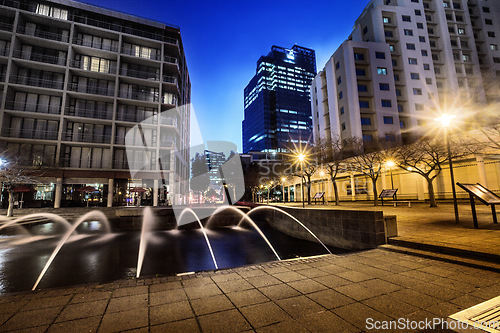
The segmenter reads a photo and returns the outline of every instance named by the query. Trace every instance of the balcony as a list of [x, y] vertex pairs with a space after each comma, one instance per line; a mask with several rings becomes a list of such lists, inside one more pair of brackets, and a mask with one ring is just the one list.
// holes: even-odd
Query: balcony
[[112, 88], [108, 88], [92, 86], [79, 85], [78, 83], [71, 83], [68, 85], [68, 89], [75, 92], [98, 95], [109, 96], [114, 96], [114, 87]]
[[172, 118], [161, 117], [160, 119], [160, 123], [161, 125], [177, 127], [177, 123], [176, 119]]
[[[114, 62], [108, 66], [101, 65], [101, 67], [97, 66], [99, 65], [94, 65], [89, 62], [87, 63], [81, 60], [71, 60], [70, 63], [70, 67], [87, 71], [96, 73], [109, 74], [116, 74], [117, 68], [115, 63]], [[86, 64], [88, 68], [84, 68]]]
[[144, 52], [141, 53], [132, 48], [126, 48], [122, 47], [121, 49], [121, 53], [127, 55], [144, 59], [151, 60], [159, 61], [161, 60], [161, 56], [159, 53], [155, 54]]
[[39, 78], [30, 77], [22, 76], [11, 76], [9, 82], [12, 83], [16, 84], [33, 86], [45, 88], [56, 89], [63, 89], [64, 81], [47, 80]]
[[64, 132], [62, 137], [63, 141], [76, 142], [90, 143], [105, 144], [110, 144], [111, 142], [111, 135], [98, 135], [91, 133], [86, 133], [82, 132], [76, 133], [72, 131], [68, 131]]
[[61, 110], [60, 105], [54, 105], [34, 103], [30, 103], [10, 101], [6, 101], [6, 109], [9, 110], [40, 113], [48, 114], [52, 114], [59, 115]]
[[106, 51], [114, 52], [118, 52], [119, 47], [116, 45], [100, 43], [93, 41], [84, 39], [75, 38], [74, 37], [73, 44], [81, 46], [93, 48]]
[[17, 58], [31, 61], [40, 62], [57, 65], [64, 66], [66, 65], [66, 57], [61, 57], [46, 55], [44, 54], [34, 53], [30, 51], [22, 51], [16, 50], [18, 51], [14, 51], [14, 57]]
[[28, 129], [10, 128], [6, 128], [4, 134], [6, 137], [15, 138], [27, 139], [46, 140], [58, 140], [58, 131], [41, 130], [35, 129]]
[[10, 52], [10, 48], [8, 47], [0, 49], [0, 56], [4, 57], [8, 57]]
[[112, 110], [108, 111], [105, 110], [87, 109], [71, 106], [70, 107], [66, 107], [65, 112], [66, 115], [70, 116], [87, 118], [100, 119], [106, 119], [111, 120], [113, 117], [113, 112]]
[[178, 65], [178, 59], [174, 57], [166, 56], [165, 55], [164, 60], [166, 63]]
[[12, 32], [13, 28], [13, 24], [2, 22], [0, 22], [0, 30], [2, 30]]
[[159, 70], [156, 72], [152, 72], [144, 71], [129, 69], [125, 69], [121, 68], [120, 74], [124, 76], [142, 79], [150, 81], [159, 81], [160, 77]]
[[24, 27], [21, 26], [17, 29], [18, 33], [19, 33], [30, 36], [38, 37], [39, 38], [68, 43], [69, 39], [69, 36], [67, 35], [60, 34], [42, 31]]
[[159, 97], [158, 93], [154, 93], [143, 91], [137, 91], [121, 90], [119, 93], [119, 97], [122, 98], [137, 100], [143, 101], [152, 102], [154, 103], [159, 101]]

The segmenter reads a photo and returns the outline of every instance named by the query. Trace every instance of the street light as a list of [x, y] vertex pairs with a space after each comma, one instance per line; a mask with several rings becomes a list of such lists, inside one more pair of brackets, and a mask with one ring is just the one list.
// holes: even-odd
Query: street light
[[287, 178], [283, 177], [281, 178], [282, 186], [282, 194], [283, 202], [285, 205], [285, 194], [284, 187], [284, 183], [286, 179]]
[[455, 115], [444, 114], [434, 120], [440, 122], [444, 129], [444, 132], [447, 149], [448, 158], [450, 171], [451, 183], [452, 187], [453, 199], [455, 218], [455, 223], [458, 224], [459, 222], [459, 217], [456, 194], [453, 167], [451, 153], [449, 138], [448, 133], [448, 128], [451, 124], [451, 120], [455, 118]]
[[303, 208], [305, 208], [304, 195], [304, 180], [303, 167], [303, 163], [305, 159], [306, 156], [302, 153], [299, 153], [297, 156], [298, 161], [300, 162], [301, 168], [301, 182], [302, 198]]
[[[391, 179], [391, 189], [394, 190], [393, 174], [392, 167], [395, 166], [395, 162], [391, 160], [390, 160], [386, 162], [386, 166], [389, 167]], [[394, 200], [397, 200], [397, 196], [398, 195], [394, 194]]]

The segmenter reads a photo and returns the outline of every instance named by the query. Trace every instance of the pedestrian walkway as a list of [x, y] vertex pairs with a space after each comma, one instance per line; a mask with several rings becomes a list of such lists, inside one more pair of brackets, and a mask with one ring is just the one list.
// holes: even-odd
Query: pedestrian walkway
[[[145, 332], [303, 332], [366, 332], [385, 321], [401, 322], [407, 325], [421, 324], [419, 332], [431, 331], [428, 323], [500, 295], [500, 274], [443, 262], [377, 249], [338, 256], [330, 255], [179, 276], [124, 280], [106, 284], [60, 288], [0, 296], [0, 332], [115, 332], [122, 331]], [[399, 326], [396, 332], [414, 332], [418, 330]]]

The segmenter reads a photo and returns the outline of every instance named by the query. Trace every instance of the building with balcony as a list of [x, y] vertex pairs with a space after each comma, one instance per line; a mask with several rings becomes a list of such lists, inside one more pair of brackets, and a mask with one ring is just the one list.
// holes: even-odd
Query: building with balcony
[[312, 144], [310, 95], [309, 88], [312, 80], [316, 74], [315, 51], [295, 45], [289, 49], [273, 46], [269, 54], [260, 58], [257, 63], [256, 73], [244, 90], [244, 119], [242, 124], [243, 132], [243, 152], [247, 153], [251, 151], [266, 152], [286, 152], [297, 146], [302, 146]]
[[[182, 181], [189, 178], [189, 107], [179, 107], [190, 104], [190, 82], [179, 28], [174, 26], [86, 4], [67, 0], [41, 1], [18, 1], [0, 0], [0, 145], [11, 156], [23, 156], [33, 166], [42, 170], [42, 184], [33, 187], [33, 199], [25, 205], [52, 205], [56, 207], [82, 204], [85, 200], [96, 205], [122, 205], [131, 202], [133, 196], [141, 195], [144, 203], [154, 205], [164, 202], [181, 202], [181, 193], [189, 193]], [[92, 192], [78, 191], [91, 185], [96, 191]]]
[[[500, 2], [483, 0], [371, 0], [356, 22], [352, 33], [334, 54], [314, 80], [311, 88], [314, 137], [325, 141], [355, 137], [369, 141], [375, 138], [385, 138], [391, 141], [401, 139], [403, 143], [412, 141], [423, 135], [426, 122], [437, 117], [438, 112], [468, 113], [500, 101], [500, 52], [498, 48], [500, 41]], [[489, 118], [484, 113], [485, 122]]]

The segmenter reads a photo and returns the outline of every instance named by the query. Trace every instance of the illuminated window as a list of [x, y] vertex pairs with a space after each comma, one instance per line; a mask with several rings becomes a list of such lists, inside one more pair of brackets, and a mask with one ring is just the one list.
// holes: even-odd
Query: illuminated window
[[382, 75], [387, 75], [387, 68], [378, 67], [377, 70], [377, 74]]

